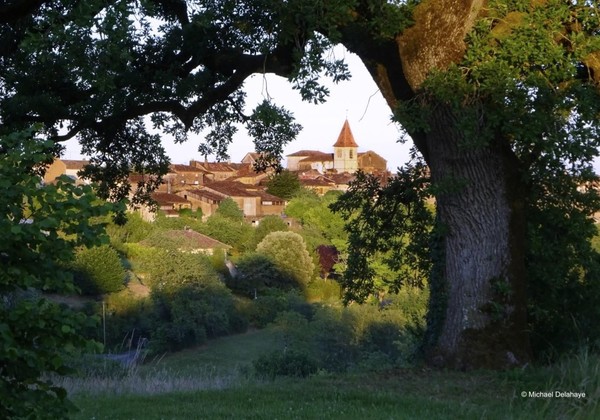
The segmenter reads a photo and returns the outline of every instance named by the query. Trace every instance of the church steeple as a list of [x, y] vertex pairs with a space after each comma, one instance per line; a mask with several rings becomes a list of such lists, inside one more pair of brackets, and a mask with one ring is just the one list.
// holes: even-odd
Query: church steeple
[[341, 131], [336, 142], [332, 147], [354, 147], [359, 148], [355, 141], [347, 119], [346, 119], [344, 123]]
[[358, 146], [354, 139], [354, 137], [350, 128], [348, 120], [346, 119], [336, 142], [333, 146], [334, 148], [334, 168], [340, 173], [346, 172], [353, 173], [358, 170], [358, 163], [357, 156]]

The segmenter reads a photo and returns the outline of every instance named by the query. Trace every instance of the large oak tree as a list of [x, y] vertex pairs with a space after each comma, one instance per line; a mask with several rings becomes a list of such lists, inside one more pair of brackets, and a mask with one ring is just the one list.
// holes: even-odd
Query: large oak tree
[[[234, 123], [243, 123], [255, 138], [257, 151], [277, 155], [298, 130], [289, 112], [266, 100], [249, 115], [244, 114], [243, 81], [253, 73], [272, 73], [289, 78], [305, 99], [320, 102], [328, 93], [318, 82], [324, 74], [339, 82], [349, 77], [345, 64], [328, 54], [333, 44], [340, 43], [360, 57], [375, 80], [397, 121], [401, 123], [430, 168], [437, 208], [437, 261], [432, 279], [432, 307], [439, 311], [429, 328], [436, 331], [428, 349], [429, 360], [442, 365], [464, 367], [483, 365], [499, 367], [527, 362], [530, 354], [526, 309], [526, 245], [528, 210], [565, 193], [574, 200], [562, 210], [589, 208], [586, 192], [576, 195], [575, 185], [594, 179], [589, 166], [598, 149], [600, 59], [598, 2], [589, 0], [331, 0], [186, 1], [182, 0], [17, 0], [0, 3], [0, 71], [1, 131], [8, 132], [41, 122], [45, 135], [59, 143], [76, 135], [96, 166], [88, 170], [103, 183], [102, 194], [118, 198], [128, 194], [123, 179], [129, 171], [164, 172], [167, 161], [158, 136], [149, 130], [144, 116], [150, 116], [154, 128], [185, 141], [188, 134], [209, 130], [199, 150], [224, 154], [235, 132]], [[544, 181], [554, 177], [563, 180], [557, 184]]]

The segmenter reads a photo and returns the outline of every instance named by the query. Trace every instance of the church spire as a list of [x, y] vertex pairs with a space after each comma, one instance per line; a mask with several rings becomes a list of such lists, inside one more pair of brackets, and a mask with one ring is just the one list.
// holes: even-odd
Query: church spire
[[346, 119], [336, 142], [332, 147], [358, 147], [354, 139], [354, 137], [350, 128], [348, 120]]

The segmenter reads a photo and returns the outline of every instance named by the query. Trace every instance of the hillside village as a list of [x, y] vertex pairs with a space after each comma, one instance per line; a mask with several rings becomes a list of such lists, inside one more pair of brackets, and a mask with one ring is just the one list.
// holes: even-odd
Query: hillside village
[[[284, 215], [286, 200], [266, 192], [266, 183], [274, 172], [271, 168], [261, 172], [255, 171], [254, 164], [260, 156], [254, 152], [248, 152], [240, 163], [224, 162], [213, 162], [193, 160], [186, 164], [174, 163], [170, 165], [170, 171], [164, 176], [162, 185], [152, 195], [160, 211], [168, 217], [178, 217], [181, 210], [187, 209], [194, 211], [200, 209], [205, 219], [213, 214], [224, 199], [231, 198], [236, 202], [249, 222], [256, 225], [262, 217], [270, 215]], [[332, 147], [333, 151], [302, 150], [287, 155], [284, 167], [297, 176], [302, 186], [322, 196], [330, 190], [345, 191], [358, 170], [373, 174], [385, 179], [389, 176], [386, 160], [372, 150], [360, 151], [347, 119]], [[79, 176], [79, 172], [88, 162], [84, 160], [56, 159], [46, 172], [45, 182], [51, 182], [60, 175], [66, 175], [81, 183], [86, 183]], [[153, 220], [155, 213], [151, 208], [137, 208], [145, 220]], [[128, 178], [134, 190], [142, 175], [133, 174]]]

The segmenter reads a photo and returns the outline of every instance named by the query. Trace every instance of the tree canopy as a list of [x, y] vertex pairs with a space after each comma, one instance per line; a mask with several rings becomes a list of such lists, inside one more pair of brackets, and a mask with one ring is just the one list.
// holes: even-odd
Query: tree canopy
[[[224, 156], [239, 123], [254, 137], [257, 151], [276, 158], [300, 130], [291, 113], [267, 99], [246, 114], [243, 81], [253, 73], [271, 73], [288, 78], [304, 99], [317, 103], [325, 100], [328, 92], [318, 81], [324, 76], [340, 82], [350, 77], [346, 64], [329, 51], [338, 42], [360, 57], [398, 120], [412, 139], [429, 170], [431, 191], [436, 203], [430, 279], [431, 293], [427, 357], [432, 364], [459, 367], [504, 367], [526, 363], [531, 356], [527, 293], [530, 283], [528, 269], [542, 261], [557, 262], [540, 252], [536, 240], [561, 245], [552, 249], [570, 250], [570, 269], [589, 254], [582, 251], [591, 231], [589, 214], [599, 208], [591, 162], [598, 155], [600, 118], [600, 18], [596, 0], [333, 0], [249, 1], [119, 0], [30, 0], [5, 2], [0, 8], [0, 134], [15, 132], [38, 122], [41, 133], [56, 144], [77, 136], [94, 163], [86, 171], [101, 182], [100, 195], [117, 199], [127, 196], [129, 186], [124, 181], [129, 171], [165, 173], [167, 163], [157, 130], [184, 142], [189, 134], [207, 131], [199, 151]], [[568, 243], [543, 227], [550, 222], [569, 225], [575, 219], [584, 233]], [[142, 186], [139, 197], [146, 195], [151, 185]], [[406, 204], [398, 193], [398, 211]]]
[[76, 247], [98, 245], [103, 241], [103, 224], [94, 222], [108, 213], [109, 207], [98, 201], [89, 186], [79, 187], [63, 178], [55, 185], [41, 185], [39, 175], [51, 156], [52, 142], [32, 138], [31, 131], [0, 136], [0, 185], [3, 191], [0, 197], [0, 415], [4, 418], [65, 418], [72, 405], [66, 398], [66, 392], [41, 376], [51, 374], [63, 375], [71, 371], [66, 358], [84, 349], [95, 350], [94, 345], [80, 336], [81, 330], [95, 324], [93, 319], [46, 299], [43, 292], [75, 293], [73, 278], [66, 266], [73, 258]]

